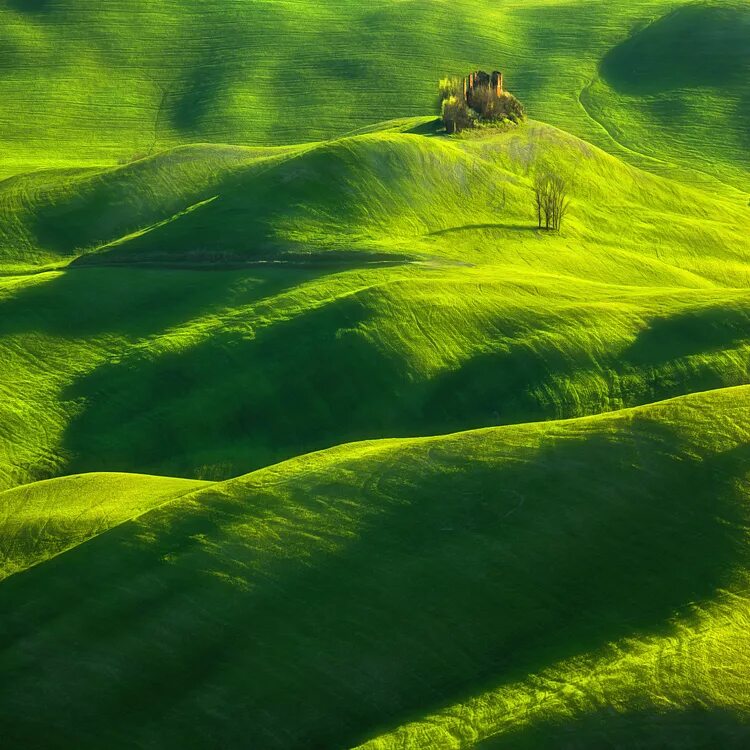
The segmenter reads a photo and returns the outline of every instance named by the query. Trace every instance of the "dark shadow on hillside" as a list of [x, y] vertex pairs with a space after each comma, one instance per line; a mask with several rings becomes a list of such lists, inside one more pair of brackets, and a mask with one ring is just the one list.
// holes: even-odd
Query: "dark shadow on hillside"
[[[538, 351], [530, 347], [518, 346], [508, 351], [484, 353], [476, 356], [466, 362], [457, 370], [446, 373], [433, 381], [423, 410], [443, 432], [459, 431], [463, 426], [481, 427], [537, 421], [553, 418], [566, 411], [562, 403], [541, 402], [538, 392], [550, 389], [552, 377], [562, 379], [574, 377], [577, 371], [586, 367], [586, 363], [565, 357], [565, 352]], [[597, 404], [592, 401], [589, 405], [592, 410], [604, 410], [603, 404]]]
[[63, 395], [67, 399], [83, 399], [87, 406], [71, 424], [65, 438], [65, 448], [74, 457], [69, 469], [140, 467], [157, 473], [193, 476], [209, 467], [209, 478], [227, 478], [305, 452], [367, 437], [384, 437], [397, 426], [405, 402], [400, 397], [407, 381], [404, 362], [384, 356], [378, 346], [357, 329], [371, 314], [355, 297], [348, 297], [265, 328], [260, 325], [252, 335], [219, 331], [190, 350], [153, 356], [150, 352], [137, 352], [126, 360], [101, 367], [79, 381]]
[[445, 128], [441, 119], [437, 118], [435, 119], [416, 126], [405, 131], [406, 133], [425, 136], [432, 136], [445, 133]]
[[[229, 14], [225, 22], [221, 22], [221, 14], [197, 10], [193, 21], [195, 36], [189, 40], [185, 54], [189, 61], [179, 78], [167, 84], [168, 94], [166, 101], [163, 123], [171, 122], [172, 126], [187, 135], [201, 136], [205, 131], [207, 119], [214, 118], [214, 126], [228, 134], [223, 140], [231, 139], [231, 128], [223, 119], [222, 105], [232, 87], [237, 91], [274, 91], [258, 83], [258, 76], [262, 74], [277, 80], [278, 88], [273, 97], [267, 95], [263, 107], [278, 105], [279, 115], [273, 119], [279, 121], [284, 120], [284, 109], [287, 103], [284, 99], [288, 87], [300, 94], [297, 81], [298, 72], [292, 68], [275, 72], [271, 67], [267, 48], [258, 42], [259, 29], [242, 22], [234, 22]], [[294, 31], [295, 16], [280, 9], [272, 14], [272, 34], [279, 39]], [[310, 97], [314, 96], [311, 91], [304, 94]]]
[[750, 746], [750, 726], [745, 717], [721, 708], [697, 708], [685, 710], [639, 710], [623, 713], [611, 709], [583, 715], [574, 719], [533, 723], [520, 731], [512, 731], [485, 741], [476, 746], [477, 750], [538, 750], [543, 747], [558, 750], [688, 750], [744, 750]]
[[[320, 147], [306, 153], [303, 169], [291, 178], [283, 168], [284, 160], [261, 166], [253, 163], [221, 174], [210, 186], [187, 196], [176, 194], [156, 210], [146, 204], [148, 211], [137, 200], [135, 207], [123, 202], [130, 188], [139, 198], [144, 189], [138, 165], [115, 179], [99, 181], [60, 203], [52, 203], [39, 208], [34, 217], [36, 240], [47, 249], [63, 254], [106, 245], [96, 256], [94, 262], [122, 263], [153, 262], [168, 263], [229, 262], [272, 259], [287, 252], [301, 253], [315, 249], [288, 238], [280, 228], [293, 226], [300, 217], [327, 208], [319, 203], [323, 195], [329, 200], [332, 189], [340, 189], [342, 170], [346, 170], [345, 156], [333, 147]], [[346, 225], [357, 219], [357, 202], [344, 192], [336, 207], [336, 221]], [[118, 244], [108, 244], [145, 226], [152, 226], [148, 231], [132, 235]]]
[[[218, 50], [211, 46], [202, 55], [188, 70], [174, 92], [169, 91], [167, 102], [169, 118], [173, 126], [183, 132], [197, 132], [204, 123], [204, 119], [215, 107], [217, 102], [226, 92], [230, 83], [230, 69]], [[231, 48], [222, 45], [222, 50]]]
[[[318, 72], [324, 79], [338, 81], [355, 89], [364, 89], [377, 73], [376, 67], [371, 59], [358, 59], [349, 55], [344, 56], [333, 54], [328, 57], [323, 57], [318, 64], [319, 68]], [[282, 75], [280, 83], [284, 80]]]
[[53, 4], [50, 0], [7, 0], [7, 5], [14, 10], [18, 12], [33, 13], [41, 13], [50, 10]]
[[122, 334], [135, 339], [143, 338], [210, 313], [245, 304], [250, 304], [327, 273], [328, 269], [257, 269], [241, 271], [139, 270], [124, 268], [80, 268], [20, 290], [17, 294], [0, 301], [0, 336], [30, 333], [41, 333], [73, 338], [82, 338], [110, 334]]
[[[215, 156], [214, 173], [210, 179], [205, 178], [205, 169], [211, 158], [194, 150], [165, 152], [151, 160], [139, 160], [116, 169], [87, 175], [83, 169], [71, 175], [71, 184], [61, 189], [52, 182], [36, 191], [30, 190], [33, 196], [25, 207], [23, 217], [34, 244], [47, 251], [66, 258], [106, 246], [110, 253], [120, 248], [117, 244], [110, 249], [110, 244], [129, 237], [126, 248], [133, 244], [132, 234], [159, 225], [182, 215], [191, 206], [199, 206], [201, 212], [229, 183], [236, 184], [237, 176], [231, 176], [232, 157], [218, 152]], [[238, 169], [246, 181], [251, 168], [247, 170]], [[181, 249], [191, 250], [191, 242], [185, 242]], [[196, 165], [197, 174], [190, 174], [190, 165]], [[215, 225], [212, 229], [215, 235], [218, 230]]]
[[718, 5], [698, 4], [680, 8], [658, 20], [610, 51], [602, 61], [601, 72], [605, 80], [617, 91], [628, 94], [650, 94], [681, 89], [695, 89], [703, 87], [725, 87], [744, 83], [750, 72], [750, 7], [722, 7]]
[[[738, 101], [736, 113], [736, 122], [741, 123], [738, 129], [738, 133], [740, 140], [740, 146], [744, 147], [744, 151], [740, 149], [739, 156], [746, 170], [750, 172], [750, 94], [747, 94]], [[744, 159], [741, 158], [744, 153]]]
[[[506, 350], [481, 353], [464, 362], [461, 367], [434, 378], [424, 394], [423, 419], [432, 426], [432, 433], [592, 414], [616, 408], [636, 406], [690, 393], [750, 383], [750, 365], [740, 366], [742, 359], [736, 356], [733, 363], [705, 356], [687, 364], [684, 358], [732, 351], [750, 340], [750, 311], [744, 307], [702, 307], [653, 320], [623, 353], [614, 348], [603, 355], [576, 346], [542, 347], [516, 343]], [[578, 380], [587, 391], [583, 402], [574, 384]], [[587, 375], [598, 380], [598, 387], [592, 387], [597, 381], [584, 385]], [[542, 331], [550, 323], [539, 320], [536, 327]]]
[[[250, 334], [219, 330], [194, 347], [173, 352], [139, 349], [76, 380], [63, 397], [82, 406], [68, 428], [63, 446], [71, 458], [66, 472], [114, 470], [224, 479], [301, 454], [354, 440], [441, 434], [472, 428], [579, 416], [747, 382], [750, 376], [741, 359], [702, 357], [686, 365], [687, 355], [731, 350], [746, 339], [747, 315], [742, 308], [708, 308], [654, 321], [624, 354], [617, 349], [598, 354], [581, 345], [566, 346], [553, 337], [549, 346], [523, 344], [523, 331], [516, 331], [511, 319], [494, 323], [505, 342], [501, 350], [481, 353], [430, 379], [412, 377], [408, 361], [370, 332], [379, 299], [366, 294], [343, 297], [268, 326], [256, 321]], [[118, 329], [122, 307], [97, 306], [97, 313], [83, 321], [65, 321], [63, 310], [46, 323], [48, 331], [90, 333], [122, 330], [141, 337], [156, 329], [149, 306], [139, 305], [143, 312]], [[204, 302], [181, 303], [185, 287], [174, 286], [171, 306], [162, 305], [160, 331], [170, 320], [189, 319], [219, 303], [226, 306], [238, 303], [224, 293], [240, 275], [206, 287]], [[260, 275], [264, 281], [251, 293], [263, 298], [283, 288], [286, 270]], [[48, 298], [27, 298], [27, 330], [36, 330], [32, 311], [49, 306]], [[556, 321], [539, 318], [534, 323], [539, 332], [556, 325]], [[16, 312], [0, 320], [17, 327], [21, 318]], [[298, 283], [302, 270], [289, 281]]]
[[715, 306], [691, 309], [665, 317], [654, 318], [640, 334], [632, 346], [624, 352], [624, 359], [636, 366], [657, 365], [693, 355], [706, 354], [734, 348], [743, 343], [750, 341], [750, 309], [742, 307]]
[[[175, 352], [140, 350], [77, 380], [62, 396], [83, 406], [67, 429], [64, 446], [71, 459], [66, 472], [116, 470], [219, 479], [229, 478], [297, 455], [356, 440], [437, 434], [478, 427], [572, 416], [581, 408], [578, 399], [539, 397], [556, 391], [552, 378], [564, 381], [593, 366], [587, 354], [517, 346], [508, 351], [477, 355], [457, 370], [428, 380], [412, 378], [407, 361], [366, 332], [379, 299], [356, 295], [329, 301], [325, 306], [255, 330], [253, 336], [218, 330], [197, 346]], [[590, 402], [590, 412], [605, 410], [607, 404]], [[509, 335], [514, 335], [511, 322], [497, 323]]]
[[[180, 503], [112, 531], [47, 564], [7, 580], [0, 589], [3, 685], [0, 689], [0, 728], [17, 746], [94, 747], [106, 737], [108, 747], [157, 744], [162, 747], [255, 747], [304, 750], [353, 746], [383, 729], [542, 669], [558, 660], [594, 650], [630, 634], [668, 634], [668, 619], [679, 609], [711, 597], [744, 558], [745, 498], [738, 496], [733, 479], [747, 471], [750, 445], [719, 456], [692, 457], [677, 433], [658, 422], [642, 419], [620, 425], [616, 432], [593, 430], [565, 440], [547, 439], [539, 449], [503, 447], [490, 441], [472, 461], [470, 446], [427, 445], [400, 457], [382, 455], [374, 465], [351, 459], [340, 472], [300, 473], [286, 502], [259, 485], [235, 500], [218, 493], [192, 505]], [[346, 533], [353, 500], [363, 515]], [[290, 518], [290, 508], [302, 506], [306, 522]], [[497, 451], [510, 453], [511, 461], [488, 460]]]

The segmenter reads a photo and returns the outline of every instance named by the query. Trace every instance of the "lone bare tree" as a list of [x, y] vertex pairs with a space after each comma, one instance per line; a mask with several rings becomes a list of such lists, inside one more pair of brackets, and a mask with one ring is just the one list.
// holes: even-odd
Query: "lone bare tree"
[[568, 184], [565, 178], [559, 174], [552, 171], [540, 171], [535, 175], [534, 184], [535, 205], [538, 222], [538, 227], [554, 231], [560, 231], [564, 219], [570, 204], [568, 193]]

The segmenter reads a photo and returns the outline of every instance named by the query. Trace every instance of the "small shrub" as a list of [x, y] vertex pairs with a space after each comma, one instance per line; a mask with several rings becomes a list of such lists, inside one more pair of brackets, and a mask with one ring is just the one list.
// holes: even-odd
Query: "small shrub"
[[442, 102], [442, 118], [448, 133], [458, 133], [467, 128], [473, 127], [475, 114], [468, 107], [464, 99], [455, 96], [451, 96]]
[[463, 99], [463, 80], [457, 77], [447, 77], [440, 80], [439, 87], [439, 99], [440, 103], [452, 97], [459, 99]]
[[509, 119], [517, 123], [525, 119], [526, 116], [525, 109], [520, 101], [512, 94], [508, 92], [503, 92], [500, 98], [503, 114]]

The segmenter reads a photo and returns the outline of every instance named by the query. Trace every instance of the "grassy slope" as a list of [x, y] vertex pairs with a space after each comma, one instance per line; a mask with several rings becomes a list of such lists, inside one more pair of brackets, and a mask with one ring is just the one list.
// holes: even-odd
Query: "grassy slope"
[[[81, 260], [59, 271], [5, 277], [0, 292], [3, 401], [1, 478], [5, 487], [66, 472], [119, 471], [225, 479], [300, 453], [363, 438], [433, 434], [485, 425], [597, 413], [696, 390], [747, 383], [748, 253], [747, 210], [730, 197], [710, 195], [640, 171], [554, 128], [534, 122], [518, 131], [464, 141], [385, 130], [325, 145], [275, 152], [206, 146], [179, 149], [127, 167], [82, 174], [19, 177], [3, 193], [16, 218], [3, 250], [6, 266], [18, 271]], [[550, 158], [574, 175], [574, 202], [565, 233], [548, 237], [535, 231], [529, 184], [531, 170]], [[188, 267], [303, 258], [308, 266], [201, 271]], [[370, 263], [373, 258], [418, 259], [420, 263], [388, 267]], [[142, 269], [151, 262], [174, 268]]]
[[[585, 249], [589, 265], [597, 255], [606, 255], [607, 267], [597, 276], [612, 282], [611, 255], [625, 268], [620, 277], [630, 281], [635, 272], [626, 262], [635, 250], [654, 270], [650, 277], [690, 284], [689, 275], [675, 270], [670, 278], [665, 263], [713, 277], [726, 285], [744, 279], [728, 261], [742, 260], [748, 214], [743, 196], [706, 193], [638, 170], [570, 135], [534, 121], [521, 129], [478, 139], [460, 140], [384, 130], [324, 144], [271, 150], [205, 146], [179, 148], [124, 167], [84, 172], [46, 172], [17, 177], [0, 186], [0, 200], [5, 212], [1, 258], [6, 269], [18, 271], [61, 266], [87, 253], [95, 263], [163, 262], [169, 265], [264, 260], [332, 250], [449, 258], [471, 262], [518, 262], [500, 243], [477, 242], [477, 229], [505, 231], [514, 248], [540, 247], [530, 190], [533, 171], [549, 163], [570, 176], [575, 201], [565, 239], [553, 238], [547, 243], [545, 263], [553, 270], [579, 275], [580, 265], [571, 268], [569, 257], [556, 261], [563, 248]], [[722, 264], [712, 271], [708, 266], [713, 255]], [[417, 131], [422, 120], [411, 121]]]
[[[273, 748], [350, 747], [408, 719], [419, 721], [372, 741], [372, 748], [445, 748], [474, 746], [493, 735], [490, 747], [534, 747], [535, 731], [558, 747], [597, 746], [597, 711], [614, 710], [605, 740], [615, 748], [634, 738], [647, 748], [716, 746], [741, 747], [750, 729], [741, 719], [750, 701], [747, 684], [748, 462], [750, 390], [746, 387], [690, 396], [638, 409], [579, 420], [503, 427], [439, 438], [354, 444], [297, 459], [182, 497], [3, 583], [0, 589], [0, 629], [2, 633], [0, 721], [5, 739], [16, 746], [73, 747], [256, 747]], [[691, 730], [701, 711], [700, 735]], [[580, 732], [565, 740], [573, 721]]]
[[0, 580], [50, 558], [127, 520], [179, 496], [206, 486], [204, 482], [178, 479], [119, 474], [90, 474], [60, 478], [18, 487], [0, 493]]
[[[486, 426], [493, 429], [448, 437], [345, 445], [202, 490], [195, 482], [108, 474], [43, 482], [2, 492], [4, 575], [0, 599], [0, 730], [7, 742], [26, 747], [230, 746], [411, 748], [744, 747], [748, 742], [746, 554], [748, 391], [716, 390], [626, 412], [623, 407], [750, 382], [747, 119], [749, 11], [745, 2], [446, 2], [174, 2], [97, 4], [87, 0], [0, 2], [0, 175], [0, 344], [0, 488], [72, 472], [115, 471], [225, 479], [311, 451], [354, 440], [422, 436]], [[591, 142], [535, 121], [515, 132], [468, 140], [434, 137], [427, 117], [440, 73], [500, 65], [532, 113]], [[535, 232], [528, 186], [533, 167], [550, 160], [572, 175], [574, 203], [561, 237]], [[613, 411], [610, 415], [563, 422], [523, 423]], [[115, 159], [148, 152], [147, 158], [115, 168]], [[359, 136], [314, 142], [356, 128]], [[198, 491], [140, 515], [195, 487]]]
[[[126, 1], [103, 5], [92, 0], [39, 0], [31, 4], [5, 0], [0, 6], [2, 57], [0, 136], [5, 148], [5, 172], [17, 171], [24, 162], [40, 164], [94, 163], [189, 141], [277, 144], [331, 137], [389, 116], [421, 115], [432, 111], [435, 81], [445, 72], [460, 72], [477, 65], [502, 67], [533, 114], [600, 144], [615, 148], [608, 130], [630, 147], [665, 161], [694, 165], [746, 187], [748, 75], [744, 74], [748, 41], [747, 3], [741, 2], [682, 3], [691, 7], [693, 28], [708, 29], [696, 59], [694, 43], [682, 57], [685, 67], [669, 71], [671, 79], [646, 98], [627, 95], [643, 78], [659, 78], [662, 50], [683, 52], [684, 26], [680, 17], [643, 38], [642, 66], [633, 82], [621, 71], [599, 79], [599, 62], [632, 35], [676, 8], [671, 0], [564, 2], [556, 0], [515, 1], [438, 0], [378, 1], [364, 6], [356, 0], [329, 2], [210, 0], [189, 3], [161, 0], [136, 8]], [[737, 76], [694, 77], [694, 68], [709, 70], [718, 57], [739, 62]], [[709, 103], [705, 109], [695, 104], [696, 95]]]
[[[723, 167], [736, 183], [747, 186], [747, 173], [750, 168], [750, 93], [746, 85], [750, 77], [750, 6], [742, 0], [678, 5], [671, 13], [642, 29], [610, 51], [603, 59], [600, 80], [582, 92], [581, 100], [588, 112], [601, 121], [618, 141], [638, 151], [688, 164], [705, 171], [717, 171], [713, 163], [718, 153], [723, 155]], [[674, 132], [681, 134], [675, 141]]]

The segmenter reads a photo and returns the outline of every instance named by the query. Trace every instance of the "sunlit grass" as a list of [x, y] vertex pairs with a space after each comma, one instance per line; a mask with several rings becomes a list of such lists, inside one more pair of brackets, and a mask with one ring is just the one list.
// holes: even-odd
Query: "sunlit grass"
[[[7, 0], [0, 16], [0, 320], [0, 735], [10, 748], [366, 748], [370, 750], [593, 748], [742, 748], [748, 744], [747, 514], [750, 357], [750, 209], [747, 204], [748, 11], [745, 2], [392, 1], [152, 3], [142, 7], [85, 0]], [[532, 118], [514, 130], [451, 138], [439, 133], [432, 114], [437, 79], [478, 67], [501, 67]], [[561, 234], [538, 231], [533, 206], [533, 174], [550, 169], [566, 176], [572, 202]]]

